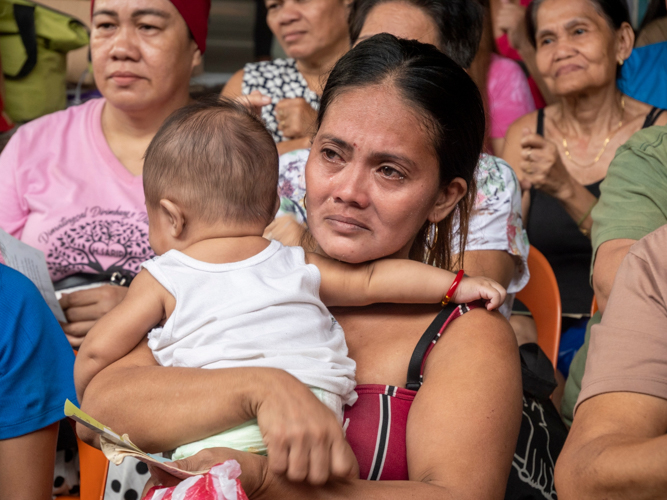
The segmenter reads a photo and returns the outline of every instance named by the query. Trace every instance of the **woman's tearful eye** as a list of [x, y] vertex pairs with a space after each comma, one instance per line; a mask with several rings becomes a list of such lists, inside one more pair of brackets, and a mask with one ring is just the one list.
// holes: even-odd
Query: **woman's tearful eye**
[[337, 152], [327, 148], [326, 148], [322, 150], [322, 153], [325, 159], [329, 161], [339, 161], [340, 157]]
[[381, 174], [385, 177], [393, 179], [404, 179], [405, 176], [400, 172], [394, 168], [389, 166], [382, 166], [379, 170]]

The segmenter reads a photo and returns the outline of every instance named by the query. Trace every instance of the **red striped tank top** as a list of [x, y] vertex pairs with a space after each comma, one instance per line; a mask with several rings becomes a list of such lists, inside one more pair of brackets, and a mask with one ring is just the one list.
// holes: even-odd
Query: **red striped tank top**
[[451, 304], [442, 310], [427, 329], [414, 350], [409, 364], [406, 388], [373, 384], [358, 385], [355, 389], [359, 398], [352, 407], [345, 407], [345, 420], [349, 419], [346, 436], [359, 463], [361, 478], [371, 480], [408, 480], [406, 436], [408, 414], [415, 396], [422, 383], [425, 362], [431, 350], [451, 321], [471, 310], [483, 305], [479, 302], [461, 305]]

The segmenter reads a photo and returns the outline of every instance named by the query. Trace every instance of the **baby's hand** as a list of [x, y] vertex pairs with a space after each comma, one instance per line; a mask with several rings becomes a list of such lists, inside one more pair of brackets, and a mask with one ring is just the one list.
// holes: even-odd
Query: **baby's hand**
[[464, 277], [457, 288], [452, 299], [455, 303], [466, 303], [481, 299], [486, 301], [486, 306], [487, 310], [492, 310], [498, 308], [505, 300], [507, 293], [505, 289], [498, 283], [490, 278], [481, 277]]

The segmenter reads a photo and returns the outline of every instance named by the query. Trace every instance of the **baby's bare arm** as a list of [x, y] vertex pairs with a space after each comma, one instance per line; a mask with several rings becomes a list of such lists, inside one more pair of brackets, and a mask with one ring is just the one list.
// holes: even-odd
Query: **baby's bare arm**
[[[404, 303], [427, 304], [439, 303], [454, 281], [455, 273], [407, 259], [383, 259], [367, 264], [352, 265], [332, 260], [316, 254], [306, 254], [306, 261], [317, 266], [321, 273], [320, 299], [328, 306], [361, 306], [377, 303]], [[492, 309], [499, 307], [505, 299], [506, 291], [494, 281], [483, 277], [472, 278], [464, 277], [451, 300], [457, 303], [464, 303], [480, 299], [488, 301], [487, 308]]]
[[314, 254], [306, 254], [307, 263], [316, 265], [321, 273], [320, 299], [328, 306], [361, 306], [376, 303], [439, 303], [455, 278], [454, 273], [406, 259], [382, 259], [368, 264], [347, 264]]
[[97, 321], [86, 337], [78, 353], [74, 370], [74, 374], [77, 397], [81, 401], [86, 388], [93, 377], [103, 369], [126, 355], [145, 337], [147, 333], [163, 319], [165, 310], [164, 301], [168, 293], [148, 271], [142, 270], [134, 279], [124, 300], [107, 314]]

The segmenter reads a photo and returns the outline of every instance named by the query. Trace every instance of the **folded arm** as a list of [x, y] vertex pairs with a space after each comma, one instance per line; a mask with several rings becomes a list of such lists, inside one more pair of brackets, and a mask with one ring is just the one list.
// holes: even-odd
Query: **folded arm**
[[667, 400], [655, 397], [631, 392], [619, 392], [598, 395], [582, 403], [578, 409], [566, 443], [557, 463], [555, 479], [559, 497], [566, 500], [579, 498], [598, 499], [652, 499], [665, 498], [667, 491]]
[[[101, 371], [90, 383], [81, 402], [83, 410], [118, 433], [127, 433], [143, 451], [156, 452], [173, 449], [181, 445], [202, 439], [256, 418], [271, 456], [270, 469], [275, 472], [305, 477], [311, 468], [327, 469], [319, 474], [347, 477], [356, 463], [334, 414], [302, 383], [285, 371], [268, 368], [233, 368], [212, 370], [158, 366], [145, 340], [128, 355]], [[76, 430], [87, 443], [98, 445], [96, 435], [81, 425]], [[316, 465], [311, 462], [315, 455], [323, 459]]]

